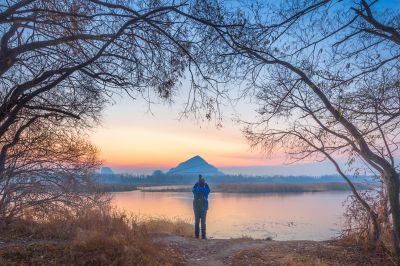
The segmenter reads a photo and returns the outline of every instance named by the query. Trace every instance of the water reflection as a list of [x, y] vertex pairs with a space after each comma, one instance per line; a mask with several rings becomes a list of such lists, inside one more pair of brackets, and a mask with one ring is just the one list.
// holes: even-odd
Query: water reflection
[[[318, 193], [288, 194], [245, 194], [211, 193], [209, 200], [209, 210], [207, 216], [207, 224], [208, 236], [216, 238], [224, 238], [239, 237], [244, 235], [259, 238], [271, 237], [278, 240], [324, 240], [334, 237], [339, 233], [342, 220], [343, 208], [342, 203], [350, 192], [320, 192]], [[181, 218], [186, 220], [193, 221], [192, 201], [193, 197], [190, 192], [149, 192], [133, 191], [131, 192], [120, 192], [114, 193], [113, 203], [119, 208], [144, 216], [162, 216], [172, 218]]]

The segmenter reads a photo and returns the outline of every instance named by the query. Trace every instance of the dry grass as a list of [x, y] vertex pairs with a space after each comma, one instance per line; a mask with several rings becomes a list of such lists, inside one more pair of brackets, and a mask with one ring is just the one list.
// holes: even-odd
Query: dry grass
[[316, 257], [299, 256], [299, 255], [291, 253], [287, 253], [283, 254], [279, 252], [266, 254], [263, 250], [257, 249], [247, 249], [237, 253], [232, 257], [231, 264], [234, 265], [270, 265], [281, 265], [302, 266], [306, 265], [311, 266], [325, 266], [330, 265], [321, 259]]
[[283, 242], [272, 242], [263, 248], [251, 248], [243, 249], [237, 252], [230, 258], [229, 263], [232, 265], [290, 265], [296, 266], [305, 265], [321, 266], [330, 265], [397, 265], [381, 252], [373, 251], [367, 251], [353, 245], [348, 246], [340, 241], [314, 242], [312, 241], [305, 242], [299, 241], [285, 241]]
[[300, 266], [306, 265], [313, 266], [327, 266], [331, 264], [327, 262], [320, 258], [316, 258], [314, 257], [312, 258], [304, 256], [301, 256], [289, 253], [285, 256], [282, 259], [283, 264], [287, 265]]
[[262, 250], [256, 249], [248, 249], [239, 252], [232, 257], [231, 264], [234, 265], [241, 265], [245, 266], [250, 265], [281, 265], [302, 266], [306, 265], [311, 266], [325, 266], [330, 265], [319, 258], [313, 257], [299, 256], [291, 253], [281, 254], [277, 253], [277, 254], [272, 253], [267, 255]]
[[231, 261], [232, 265], [264, 265], [268, 262], [265, 258], [260, 250], [256, 249], [248, 249], [239, 252], [234, 255]]
[[[345, 183], [334, 182], [328, 183], [277, 183], [267, 182], [261, 183], [225, 183], [216, 185], [211, 187], [213, 192], [230, 193], [296, 193], [313, 192], [336, 191], [346, 191], [350, 190], [349, 186]], [[145, 187], [140, 190], [146, 192], [190, 192], [191, 188], [190, 187], [152, 188], [150, 187], [148, 188]], [[360, 183], [356, 183], [355, 186], [359, 189], [370, 189], [371, 185]]]
[[[239, 183], [237, 184], [221, 184], [216, 186], [213, 190], [214, 191], [229, 193], [295, 193], [312, 192], [335, 191], [342, 191], [349, 190], [348, 184], [342, 183]], [[358, 189], [359, 188], [365, 189], [369, 188], [367, 185], [357, 184]]]
[[373, 253], [376, 257], [381, 259], [382, 262], [386, 262], [390, 265], [399, 265], [399, 259], [395, 257], [391, 244], [392, 239], [391, 238], [391, 232], [388, 230], [381, 232], [382, 235], [380, 241], [376, 243], [372, 242], [370, 238], [365, 235], [360, 235], [357, 233], [348, 233], [348, 232], [344, 235], [337, 239], [337, 242], [344, 246], [357, 246], [361, 248], [364, 252], [368, 252]]
[[176, 234], [187, 235], [189, 226], [183, 221], [172, 221], [161, 219], [151, 219], [144, 221], [139, 221], [136, 217], [112, 210], [87, 210], [75, 215], [68, 213], [54, 215], [39, 219], [37, 217], [27, 216], [2, 229], [0, 243], [0, 265], [115, 265], [177, 265], [182, 264], [184, 260], [180, 254], [153, 240], [152, 234]]
[[143, 220], [141, 223], [143, 227], [145, 227], [148, 232], [152, 232], [160, 234], [170, 234], [189, 237], [193, 235], [193, 225], [188, 223], [187, 221], [179, 219], [172, 220], [164, 218], [150, 218]]
[[100, 183], [98, 184], [97, 185], [97, 190], [101, 192], [115, 192], [126, 191], [130, 191], [137, 190], [137, 185], [133, 184], [115, 183]]

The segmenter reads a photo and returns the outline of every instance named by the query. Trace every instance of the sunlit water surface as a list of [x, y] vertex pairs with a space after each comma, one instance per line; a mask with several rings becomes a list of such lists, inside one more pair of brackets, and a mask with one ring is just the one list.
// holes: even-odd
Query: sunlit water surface
[[[320, 192], [316, 193], [284, 194], [245, 194], [211, 193], [209, 197], [209, 210], [207, 214], [207, 233], [209, 238], [232, 238], [246, 236], [263, 239], [269, 237], [278, 240], [327, 240], [339, 235], [343, 221], [344, 201], [349, 196], [349, 192]], [[193, 222], [193, 215], [192, 204], [193, 196], [191, 192], [150, 192], [132, 191], [130, 192], [118, 192], [114, 193], [113, 203], [119, 208], [141, 216], [178, 218]]]

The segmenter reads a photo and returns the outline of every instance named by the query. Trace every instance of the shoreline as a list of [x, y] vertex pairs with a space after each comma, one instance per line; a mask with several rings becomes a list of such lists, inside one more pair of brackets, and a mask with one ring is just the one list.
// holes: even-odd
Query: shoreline
[[[329, 182], [327, 183], [234, 183], [230, 184], [226, 183], [222, 184], [210, 185], [213, 193], [217, 192], [220, 193], [235, 193], [248, 194], [287, 193], [313, 193], [335, 191], [351, 191], [350, 187], [345, 183]], [[191, 192], [191, 186], [181, 185], [183, 187], [173, 187], [173, 185], [165, 185], [169, 188], [161, 188], [163, 187], [158, 185], [156, 189], [152, 189], [152, 186], [143, 186], [137, 189], [143, 192]], [[373, 188], [374, 184], [355, 183], [356, 188], [359, 190], [368, 190]]]
[[312, 240], [283, 240], [255, 239], [248, 237], [243, 237], [227, 239], [210, 239], [204, 240], [193, 238], [193, 226], [187, 223], [168, 220], [149, 220], [141, 222], [133, 217], [129, 218], [126, 214], [115, 212], [86, 212], [80, 216], [59, 217], [54, 220], [43, 221], [38, 223], [30, 219], [17, 221], [13, 230], [3, 231], [0, 238], [0, 265], [199, 265], [208, 265], [212, 266], [227, 265], [363, 265], [390, 265], [391, 260], [380, 250], [365, 249], [351, 238], [338, 238], [320, 241]]

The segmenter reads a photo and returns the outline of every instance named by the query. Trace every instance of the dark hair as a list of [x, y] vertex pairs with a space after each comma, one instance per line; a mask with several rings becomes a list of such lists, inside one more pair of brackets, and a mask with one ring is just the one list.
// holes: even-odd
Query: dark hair
[[202, 187], [206, 186], [205, 185], [205, 179], [203, 178], [201, 178], [199, 182], [199, 185]]
[[198, 176], [200, 180], [202, 177], [202, 175], [200, 174]]

